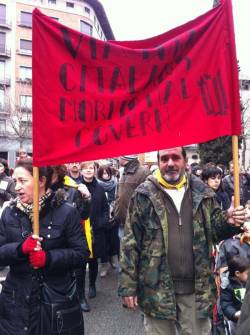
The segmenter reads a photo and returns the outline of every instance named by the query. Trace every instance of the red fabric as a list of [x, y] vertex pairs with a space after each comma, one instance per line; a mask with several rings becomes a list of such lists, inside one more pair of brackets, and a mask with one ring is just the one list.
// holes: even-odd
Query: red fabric
[[46, 262], [46, 254], [44, 250], [38, 250], [40, 251], [35, 251], [30, 253], [29, 256], [29, 261], [33, 268], [41, 268], [45, 266]]
[[38, 166], [49, 164], [53, 165], [76, 161], [83, 161], [136, 153], [207, 141], [223, 135], [241, 135], [238, 76], [235, 47], [231, 0], [224, 0], [220, 5], [194, 20], [161, 35], [146, 40], [122, 42], [97, 40], [73, 30], [44, 15], [37, 8], [33, 13], [33, 137], [34, 164]]
[[25, 254], [29, 254], [29, 253], [34, 251], [34, 248], [38, 247], [37, 246], [37, 242], [39, 242], [31, 237], [33, 236], [29, 236], [23, 243], [21, 249], [22, 247], [22, 252]]

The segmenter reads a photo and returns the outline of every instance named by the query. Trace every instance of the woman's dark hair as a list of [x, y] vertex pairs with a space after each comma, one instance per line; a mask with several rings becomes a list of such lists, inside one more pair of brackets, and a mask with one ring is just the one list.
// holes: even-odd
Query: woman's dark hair
[[218, 167], [210, 165], [211, 166], [207, 166], [203, 169], [201, 177], [204, 182], [206, 182], [209, 178], [216, 177], [218, 175], [222, 177], [223, 172], [222, 174], [221, 168], [220, 170]]
[[202, 167], [198, 164], [194, 166], [191, 166], [192, 175], [193, 174], [195, 174], [195, 176], [198, 170], [202, 170]]
[[248, 258], [242, 256], [236, 255], [229, 259], [228, 264], [229, 275], [232, 277], [236, 276], [235, 275], [235, 272], [238, 271], [241, 273], [242, 273], [248, 269], [250, 268], [250, 263], [248, 259]]
[[9, 175], [9, 169], [7, 160], [6, 160], [2, 158], [0, 158], [0, 165], [1, 163], [4, 167], [4, 172], [8, 177]]
[[57, 174], [58, 178], [57, 183], [61, 184], [62, 183], [64, 182], [64, 178], [66, 174], [67, 176], [67, 169], [65, 165], [54, 165], [56, 166], [51, 166], [52, 170]]
[[[53, 172], [52, 168], [49, 166], [47, 167], [39, 167], [39, 178], [44, 177], [46, 177], [46, 182], [45, 187], [46, 191], [50, 186], [51, 184], [51, 180]], [[33, 177], [33, 162], [31, 158], [27, 158], [27, 159], [18, 160], [16, 164], [16, 168], [21, 167], [28, 171]]]
[[103, 180], [103, 175], [105, 170], [106, 171], [109, 177], [110, 180], [112, 176], [112, 171], [110, 167], [111, 166], [105, 165], [102, 166], [100, 166], [97, 172], [97, 175], [98, 179]]

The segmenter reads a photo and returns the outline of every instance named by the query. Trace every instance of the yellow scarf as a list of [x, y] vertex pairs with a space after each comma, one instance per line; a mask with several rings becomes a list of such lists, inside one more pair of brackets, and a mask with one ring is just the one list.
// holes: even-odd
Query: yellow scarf
[[77, 188], [78, 188], [78, 186], [76, 182], [70, 177], [66, 175], [65, 174], [64, 181], [64, 185], [68, 187]]
[[183, 176], [179, 183], [175, 184], [170, 184], [163, 178], [159, 169], [157, 169], [153, 174], [154, 176], [160, 184], [166, 188], [171, 189], [175, 189], [180, 190], [187, 182], [186, 176], [184, 174]]

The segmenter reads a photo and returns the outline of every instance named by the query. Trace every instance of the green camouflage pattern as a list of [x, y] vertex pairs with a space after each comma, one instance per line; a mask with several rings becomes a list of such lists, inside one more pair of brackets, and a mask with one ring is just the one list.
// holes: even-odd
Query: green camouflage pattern
[[[173, 282], [169, 268], [167, 255], [168, 237], [168, 224], [166, 208], [163, 200], [165, 193], [154, 177], [150, 175], [147, 180], [137, 188], [131, 200], [127, 216], [124, 235], [121, 250], [121, 273], [119, 283], [119, 296], [137, 296], [139, 305], [143, 312], [158, 319], [176, 319], [176, 306]], [[227, 222], [226, 215], [220, 208], [214, 197], [214, 192], [196, 177], [191, 176], [188, 182], [192, 190], [193, 222], [193, 247], [195, 267], [195, 285], [196, 307], [199, 318], [205, 318], [210, 316], [215, 299], [215, 285], [212, 270], [211, 258], [212, 246], [215, 242], [238, 233], [239, 229], [231, 227]]]

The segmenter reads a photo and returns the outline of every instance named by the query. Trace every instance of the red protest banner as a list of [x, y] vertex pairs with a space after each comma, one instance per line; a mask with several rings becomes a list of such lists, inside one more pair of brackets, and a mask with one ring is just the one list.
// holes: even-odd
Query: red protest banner
[[103, 41], [84, 35], [65, 26], [44, 15], [37, 8], [33, 13], [33, 156], [35, 166], [58, 164], [75, 161], [83, 161], [149, 151], [176, 146], [202, 142], [224, 135], [239, 135], [241, 131], [238, 77], [231, 4], [231, 0], [223, 0], [222, 4], [194, 20], [163, 34], [146, 40], [122, 42], [114, 41]]

